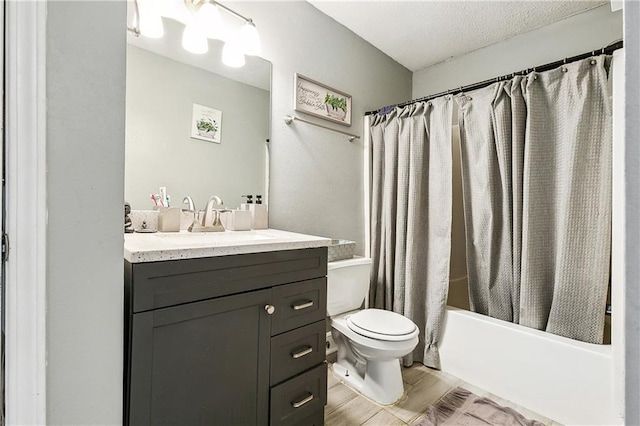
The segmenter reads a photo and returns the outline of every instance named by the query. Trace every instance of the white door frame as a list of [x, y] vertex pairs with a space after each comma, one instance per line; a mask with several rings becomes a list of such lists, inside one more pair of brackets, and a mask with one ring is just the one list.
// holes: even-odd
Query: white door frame
[[5, 346], [6, 377], [5, 381], [6, 425], [46, 424], [46, 158], [46, 72], [46, 13], [47, 5], [45, 1], [6, 1], [5, 75], [6, 117], [5, 129], [6, 163], [6, 231], [9, 236], [9, 256], [6, 267]]

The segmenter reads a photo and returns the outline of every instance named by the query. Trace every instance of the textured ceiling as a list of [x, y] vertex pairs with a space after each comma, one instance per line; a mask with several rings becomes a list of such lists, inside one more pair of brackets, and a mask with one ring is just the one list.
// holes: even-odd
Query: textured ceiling
[[542, 27], [604, 4], [609, 1], [550, 1], [546, 0], [530, 1], [400, 1], [340, 1], [306, 0], [311, 4], [349, 29], [410, 70], [416, 71], [454, 57], [520, 34]]

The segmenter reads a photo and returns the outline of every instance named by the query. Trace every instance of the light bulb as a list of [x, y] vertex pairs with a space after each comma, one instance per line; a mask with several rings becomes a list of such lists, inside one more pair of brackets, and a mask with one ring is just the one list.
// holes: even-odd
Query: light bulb
[[261, 45], [259, 36], [255, 26], [252, 21], [248, 21], [240, 30], [240, 38], [242, 45], [242, 49], [245, 54], [253, 56], [261, 54]]
[[241, 43], [238, 37], [230, 37], [228, 41], [224, 45], [222, 53], [222, 62], [226, 65], [230, 67], [237, 68], [241, 67], [245, 65], [245, 56], [243, 52]]
[[159, 13], [155, 8], [152, 0], [144, 0], [139, 2], [139, 20], [140, 32], [143, 36], [151, 38], [161, 38], [164, 34], [164, 30], [162, 20]]
[[192, 21], [191, 23], [187, 24], [183, 33], [182, 41], [182, 45], [184, 49], [192, 53], [197, 54], [205, 54], [208, 50], [208, 42], [206, 37], [201, 32], [198, 26]]
[[191, 17], [191, 12], [187, 8], [186, 3], [182, 0], [155, 0], [160, 2], [159, 8], [159, 12], [161, 16], [173, 19], [186, 25], [190, 21]]
[[220, 38], [222, 26], [222, 20], [217, 6], [209, 3], [204, 3], [198, 11], [195, 20], [196, 20], [196, 24], [199, 28], [202, 34], [209, 38], [213, 39]]

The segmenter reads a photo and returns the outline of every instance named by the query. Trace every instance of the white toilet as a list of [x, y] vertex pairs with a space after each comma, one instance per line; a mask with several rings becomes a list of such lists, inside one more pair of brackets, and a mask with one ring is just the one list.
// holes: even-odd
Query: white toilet
[[353, 388], [380, 404], [393, 404], [403, 395], [403, 385], [399, 359], [411, 352], [417, 346], [419, 329], [411, 320], [394, 312], [377, 309], [360, 309], [369, 289], [371, 258], [354, 258], [328, 263], [327, 286], [327, 311], [330, 318], [331, 332], [338, 349], [337, 362], [333, 364], [334, 373]]

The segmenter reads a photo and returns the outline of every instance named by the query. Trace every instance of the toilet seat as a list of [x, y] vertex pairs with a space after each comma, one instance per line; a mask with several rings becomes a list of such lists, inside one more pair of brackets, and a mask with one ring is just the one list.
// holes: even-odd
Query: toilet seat
[[347, 325], [350, 329], [359, 334], [373, 339], [385, 341], [403, 341], [413, 338], [417, 332], [417, 327], [411, 320], [399, 314], [389, 311], [377, 309], [365, 309], [346, 318]]

